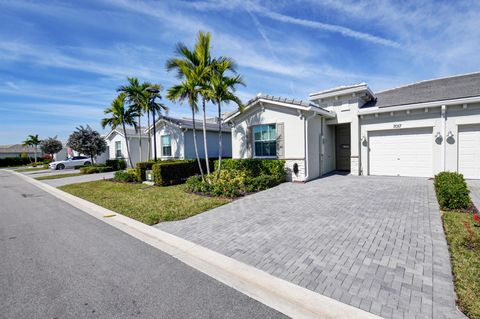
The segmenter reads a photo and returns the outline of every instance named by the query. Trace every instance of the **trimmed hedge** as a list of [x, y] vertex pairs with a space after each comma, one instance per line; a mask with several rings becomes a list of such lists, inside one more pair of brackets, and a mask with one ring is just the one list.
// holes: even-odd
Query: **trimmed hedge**
[[120, 171], [116, 171], [114, 176], [113, 180], [118, 182], [131, 183], [135, 182], [137, 179], [137, 177], [135, 173], [130, 172], [122, 170]]
[[[152, 169], [154, 177], [154, 181], [155, 185], [167, 186], [168, 185], [180, 184], [186, 181], [189, 177], [200, 174], [198, 163], [196, 159], [192, 160], [186, 160], [166, 161], [162, 161], [153, 165]], [[206, 164], [205, 159], [201, 159], [201, 164], [205, 173], [206, 170]], [[213, 167], [213, 163], [214, 162], [210, 161], [210, 167]]]
[[108, 166], [85, 166], [80, 168], [80, 173], [83, 174], [93, 174], [98, 173], [111, 172], [115, 170], [112, 167]]
[[[283, 182], [286, 177], [285, 162], [284, 160], [272, 159], [222, 159], [222, 163], [221, 170], [237, 170], [246, 172], [247, 175], [251, 177], [255, 177], [263, 175], [269, 175], [277, 177]], [[218, 159], [215, 163], [215, 171], [218, 167]]]
[[471, 203], [468, 187], [462, 174], [454, 172], [441, 172], [435, 176], [434, 186], [438, 201], [441, 209], [451, 210], [460, 209], [466, 209], [470, 207]]
[[142, 182], [146, 180], [146, 171], [148, 170], [152, 170], [152, 166], [157, 163], [154, 161], [151, 161], [147, 162], [138, 162], [136, 165], [136, 170], [137, 180], [140, 182]]
[[34, 160], [33, 158], [17, 157], [8, 157], [4, 158], [0, 158], [0, 167], [20, 166], [31, 164]]
[[126, 161], [122, 159], [108, 159], [110, 160], [106, 160], [105, 165], [113, 168], [114, 171], [121, 170], [125, 170], [127, 166], [126, 163]]

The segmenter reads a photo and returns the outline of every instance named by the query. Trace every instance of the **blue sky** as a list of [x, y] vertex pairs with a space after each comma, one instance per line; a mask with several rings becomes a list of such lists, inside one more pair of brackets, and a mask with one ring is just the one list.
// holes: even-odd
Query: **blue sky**
[[[259, 93], [307, 99], [308, 93], [336, 86], [365, 82], [375, 91], [425, 79], [480, 71], [480, 1], [357, 1], [353, 0], [259, 1], [236, 0], [218, 1], [151, 1], [118, 0], [46, 1], [0, 0], [0, 144], [19, 143], [29, 134], [38, 134], [42, 137], [58, 135], [59, 139], [66, 139], [76, 126], [88, 124], [102, 131], [99, 123], [105, 109], [116, 94], [116, 88], [130, 76], [162, 84], [165, 89], [177, 82], [174, 75], [166, 72], [164, 66], [166, 59], [172, 56], [176, 42], [182, 41], [191, 47], [199, 30], [212, 32], [213, 54], [231, 56], [239, 65], [238, 70], [248, 86], [239, 88], [238, 95], [245, 101]], [[188, 106], [167, 102], [171, 116], [189, 116]]]

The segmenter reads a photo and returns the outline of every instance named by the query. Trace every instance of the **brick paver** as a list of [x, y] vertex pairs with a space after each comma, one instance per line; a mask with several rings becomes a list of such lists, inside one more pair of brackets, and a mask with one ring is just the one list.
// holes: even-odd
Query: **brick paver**
[[467, 183], [470, 190], [470, 196], [476, 208], [480, 210], [480, 180], [467, 180]]
[[363, 177], [334, 175], [304, 184], [285, 183], [275, 188], [246, 197], [183, 221], [163, 223], [156, 226], [161, 229], [192, 241], [319, 293], [387, 318], [463, 318], [456, 308], [448, 250], [431, 180], [419, 178], [381, 177]]

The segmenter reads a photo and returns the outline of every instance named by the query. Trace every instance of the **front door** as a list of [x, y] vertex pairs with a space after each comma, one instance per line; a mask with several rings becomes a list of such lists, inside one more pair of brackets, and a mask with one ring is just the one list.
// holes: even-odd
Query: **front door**
[[350, 143], [350, 124], [343, 124], [335, 127], [336, 156], [336, 170], [346, 171], [350, 171], [350, 158], [351, 154]]

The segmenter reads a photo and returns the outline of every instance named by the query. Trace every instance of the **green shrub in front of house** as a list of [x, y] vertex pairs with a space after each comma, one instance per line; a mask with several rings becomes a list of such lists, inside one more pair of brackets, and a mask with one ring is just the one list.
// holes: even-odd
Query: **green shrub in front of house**
[[154, 161], [149, 161], [147, 162], [137, 162], [135, 171], [136, 169], [137, 180], [140, 182], [146, 181], [146, 171], [148, 170], [152, 170], [152, 166], [157, 163]]
[[137, 172], [131, 171], [135, 169], [131, 169], [128, 171], [121, 170], [115, 172], [113, 180], [117, 182], [132, 183], [137, 181], [137, 177], [136, 173]]
[[30, 158], [20, 157], [8, 157], [4, 158], [0, 158], [0, 167], [6, 167], [21, 166], [26, 165], [31, 163], [35, 159]]
[[465, 180], [462, 174], [454, 172], [441, 172], [435, 176], [434, 186], [438, 201], [441, 209], [451, 210], [462, 209], [468, 209], [471, 205], [471, 200], [469, 195], [469, 191]]
[[114, 171], [113, 167], [102, 165], [98, 165], [96, 166], [85, 166], [80, 168], [80, 173], [83, 174], [92, 174], [101, 173], [110, 172]]
[[[187, 180], [187, 190], [196, 193], [202, 193], [207, 195], [229, 197], [237, 197], [250, 193], [268, 189], [277, 185], [285, 181], [286, 177], [285, 164], [284, 160], [272, 160], [268, 159], [264, 160], [256, 159], [229, 159], [225, 161], [226, 165], [222, 165], [219, 178], [217, 180], [215, 172], [206, 177], [210, 182], [202, 180], [200, 176], [196, 176], [192, 177]], [[218, 161], [215, 161], [215, 168], [218, 168]]]
[[[196, 175], [200, 173], [197, 160], [176, 160], [174, 161], [161, 161], [153, 165], [152, 164], [152, 169], [154, 178], [154, 182], [156, 185], [163, 186], [179, 184], [183, 183], [190, 177]], [[206, 171], [206, 167], [205, 160], [201, 159], [202, 166], [204, 171]], [[211, 162], [209, 167], [213, 167], [213, 162]]]
[[127, 166], [126, 161], [122, 159], [108, 159], [110, 160], [106, 160], [105, 165], [113, 168], [114, 171], [123, 170], [125, 170]]

